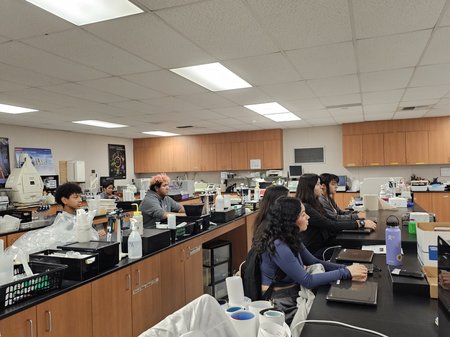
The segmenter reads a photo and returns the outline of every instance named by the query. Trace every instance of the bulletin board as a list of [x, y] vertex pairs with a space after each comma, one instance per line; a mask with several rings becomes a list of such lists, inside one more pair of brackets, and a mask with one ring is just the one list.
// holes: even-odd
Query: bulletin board
[[126, 160], [125, 145], [108, 144], [108, 148], [109, 170], [109, 177], [116, 179], [126, 179]]

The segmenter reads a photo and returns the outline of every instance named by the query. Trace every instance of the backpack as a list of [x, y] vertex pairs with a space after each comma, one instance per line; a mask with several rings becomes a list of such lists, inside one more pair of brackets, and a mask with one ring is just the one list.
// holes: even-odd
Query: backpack
[[243, 281], [244, 295], [249, 298], [253, 301], [260, 300], [267, 300], [271, 298], [272, 292], [276, 281], [281, 279], [285, 277], [285, 273], [280, 269], [278, 268], [275, 275], [274, 280], [266, 291], [262, 294], [261, 287], [262, 286], [261, 279], [261, 271], [260, 266], [261, 262], [261, 258], [254, 248], [252, 247], [248, 253], [245, 261], [241, 267], [241, 277]]

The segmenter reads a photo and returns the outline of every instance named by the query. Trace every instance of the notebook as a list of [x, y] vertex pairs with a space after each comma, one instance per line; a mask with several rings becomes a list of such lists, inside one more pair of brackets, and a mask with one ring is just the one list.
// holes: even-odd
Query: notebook
[[352, 262], [371, 263], [373, 258], [374, 253], [373, 251], [354, 249], [343, 248], [345, 249], [341, 249], [336, 258], [337, 263], [338, 262]]
[[369, 281], [365, 282], [353, 282], [350, 280], [341, 280], [332, 284], [326, 297], [327, 301], [332, 301], [349, 303], [371, 305], [376, 305], [377, 303], [378, 283]]
[[345, 229], [341, 231], [342, 233], [351, 234], [361, 234], [366, 235], [370, 234], [373, 230], [369, 228], [363, 228], [359, 229]]

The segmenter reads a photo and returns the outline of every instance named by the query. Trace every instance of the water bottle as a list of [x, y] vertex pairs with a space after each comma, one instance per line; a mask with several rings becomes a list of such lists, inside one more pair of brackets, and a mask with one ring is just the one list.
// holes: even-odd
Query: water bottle
[[401, 231], [399, 227], [399, 221], [393, 222], [395, 221], [389, 221], [389, 216], [386, 221], [387, 226], [385, 231], [386, 251], [386, 261], [387, 265], [394, 266], [402, 266], [401, 240]]
[[136, 220], [132, 219], [131, 220], [132, 227], [132, 231], [130, 234], [128, 238], [128, 256], [130, 259], [134, 259], [141, 258], [142, 256], [142, 240], [140, 235], [137, 230], [136, 224]]
[[217, 191], [217, 195], [215, 201], [215, 211], [219, 212], [223, 212], [225, 207], [224, 202], [224, 198], [221, 194], [220, 188], [218, 188]]

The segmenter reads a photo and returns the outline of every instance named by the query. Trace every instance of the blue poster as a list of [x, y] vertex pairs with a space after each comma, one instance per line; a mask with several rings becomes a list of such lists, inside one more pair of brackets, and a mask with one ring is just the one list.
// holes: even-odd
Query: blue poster
[[55, 165], [53, 159], [51, 149], [31, 148], [27, 148], [15, 147], [16, 168], [22, 167], [24, 160], [24, 154], [28, 154], [32, 161], [33, 166], [34, 166], [40, 175], [53, 175], [57, 174]]

